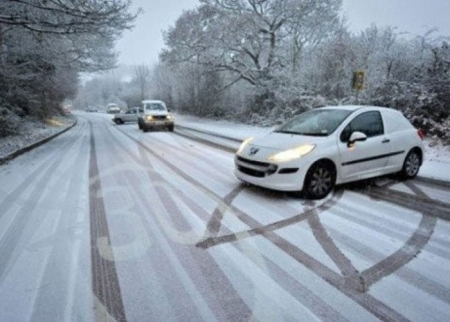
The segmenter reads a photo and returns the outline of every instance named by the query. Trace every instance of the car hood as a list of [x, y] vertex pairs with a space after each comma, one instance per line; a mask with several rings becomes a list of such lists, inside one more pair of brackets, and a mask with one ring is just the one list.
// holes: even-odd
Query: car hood
[[244, 149], [241, 154], [242, 156], [247, 157], [258, 159], [265, 159], [271, 155], [275, 153], [295, 148], [305, 144], [314, 144], [316, 145], [320, 143], [330, 139], [330, 137], [322, 137], [298, 135], [282, 133], [273, 132], [263, 137], [256, 138], [248, 144]]
[[310, 136], [300, 135], [281, 133], [276, 132], [272, 132], [267, 135], [253, 140], [250, 145], [262, 148], [267, 148], [277, 150], [285, 150], [298, 147], [305, 144], [317, 144], [325, 141], [330, 137]]
[[146, 110], [145, 115], [158, 116], [166, 116], [170, 113], [166, 111], [147, 111]]

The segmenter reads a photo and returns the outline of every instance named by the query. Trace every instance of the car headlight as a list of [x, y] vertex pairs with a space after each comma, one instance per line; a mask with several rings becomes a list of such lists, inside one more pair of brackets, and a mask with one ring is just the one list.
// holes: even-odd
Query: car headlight
[[273, 155], [269, 157], [270, 162], [271, 161], [284, 162], [292, 160], [297, 159], [311, 152], [315, 147], [315, 145], [307, 144], [306, 144], [293, 149], [287, 150]]
[[153, 116], [149, 115], [147, 116], [146, 117], [147, 122], [148, 121], [152, 121], [153, 120]]
[[167, 120], [173, 120], [173, 116], [170, 114], [169, 113], [166, 117]]
[[243, 150], [247, 144], [249, 144], [254, 138], [252, 137], [250, 138], [249, 138], [243, 141], [236, 153], [236, 154], [240, 154]]

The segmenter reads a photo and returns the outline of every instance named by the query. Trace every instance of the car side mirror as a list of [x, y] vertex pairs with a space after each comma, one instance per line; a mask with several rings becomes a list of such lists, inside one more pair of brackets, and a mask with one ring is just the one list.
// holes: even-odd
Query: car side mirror
[[348, 147], [352, 147], [355, 143], [355, 142], [360, 141], [366, 141], [368, 136], [363, 133], [358, 131], [356, 131], [352, 133], [347, 144]]

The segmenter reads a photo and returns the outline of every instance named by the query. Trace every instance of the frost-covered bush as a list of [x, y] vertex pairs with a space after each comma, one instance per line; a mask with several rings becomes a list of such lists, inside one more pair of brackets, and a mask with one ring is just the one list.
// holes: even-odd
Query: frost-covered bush
[[[301, 89], [298, 84], [292, 84], [281, 78], [280, 78], [264, 84], [256, 89], [253, 98], [249, 102], [246, 111], [250, 118], [246, 118], [251, 124], [258, 125], [273, 125], [280, 124], [307, 110], [328, 105], [327, 100], [321, 96], [305, 90]], [[239, 117], [242, 118], [241, 114]]]
[[439, 122], [428, 118], [424, 118], [419, 116], [410, 116], [409, 119], [412, 123], [412, 124], [418, 128], [424, 129], [426, 136], [435, 138], [436, 139], [440, 139], [444, 145], [450, 145], [450, 117], [445, 120]]
[[416, 127], [424, 129], [430, 136], [436, 136], [444, 141], [444, 143], [450, 144], [450, 98], [449, 89], [439, 84], [432, 84], [434, 85], [402, 82], [389, 82], [378, 88], [375, 93], [371, 103], [375, 105], [391, 107], [400, 110]]
[[5, 107], [0, 105], [0, 137], [4, 137], [16, 134], [18, 133], [18, 127], [20, 123], [19, 117], [15, 114]]

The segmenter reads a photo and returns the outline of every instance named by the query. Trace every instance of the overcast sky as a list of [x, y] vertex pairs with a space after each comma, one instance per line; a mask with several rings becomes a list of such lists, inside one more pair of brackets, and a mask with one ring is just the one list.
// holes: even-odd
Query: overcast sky
[[[441, 35], [450, 36], [450, 0], [343, 0], [343, 10], [352, 31], [356, 32], [364, 29], [374, 23], [379, 27], [389, 25], [395, 27], [400, 31], [409, 33], [413, 35], [422, 35], [431, 28], [437, 27]], [[136, 65], [141, 64], [152, 65], [158, 61], [158, 55], [164, 46], [162, 31], [172, 26], [184, 10], [193, 9], [198, 5], [198, 0], [133, 0], [136, 7], [140, 7], [145, 11], [137, 20], [135, 28], [131, 31], [125, 32], [123, 37], [117, 44], [116, 48], [119, 53], [119, 64]]]

